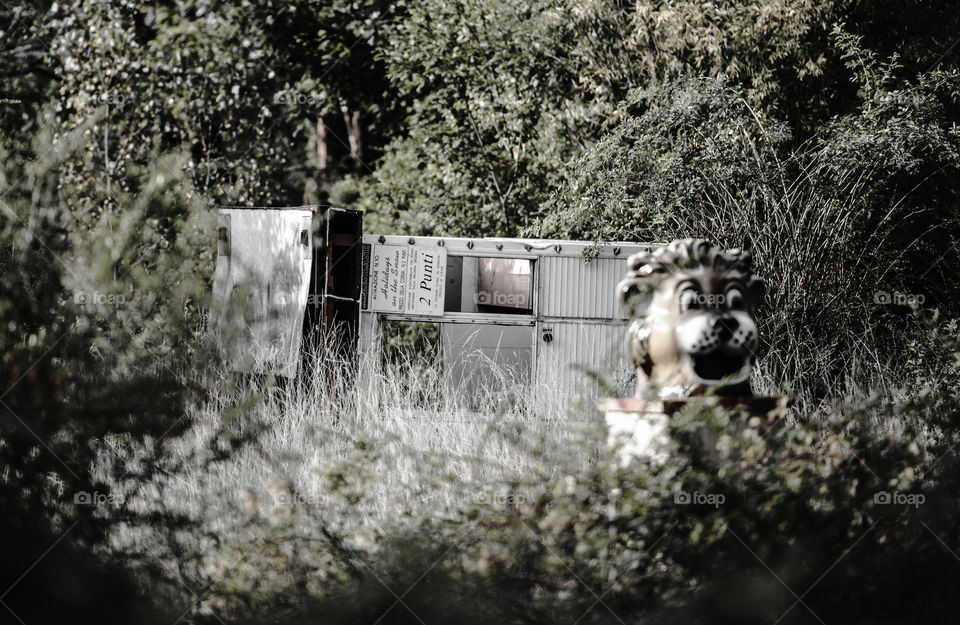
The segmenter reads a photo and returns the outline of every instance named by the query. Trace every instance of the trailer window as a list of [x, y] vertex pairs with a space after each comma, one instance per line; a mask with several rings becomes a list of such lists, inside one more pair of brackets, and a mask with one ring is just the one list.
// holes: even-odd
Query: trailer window
[[452, 256], [447, 257], [445, 300], [444, 312], [481, 313], [529, 315], [533, 312], [532, 291], [533, 260], [517, 258]]

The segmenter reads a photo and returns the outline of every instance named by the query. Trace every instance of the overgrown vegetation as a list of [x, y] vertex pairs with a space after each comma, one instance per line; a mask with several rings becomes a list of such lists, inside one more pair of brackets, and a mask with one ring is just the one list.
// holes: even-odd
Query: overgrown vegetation
[[[482, 0], [365, 1], [184, 0], [147, 3], [38, 0], [0, 6], [0, 382], [0, 526], [10, 546], [0, 570], [0, 608], [24, 622], [519, 622], [946, 622], [955, 613], [960, 527], [957, 438], [960, 343], [956, 287], [960, 156], [957, 10], [949, 1], [753, 0], [611, 2]], [[430, 234], [525, 235], [661, 241], [689, 235], [751, 250], [770, 289], [759, 319], [766, 341], [755, 382], [760, 389], [797, 399], [778, 426], [696, 405], [674, 420], [676, 452], [666, 464], [613, 468], [597, 414], [570, 417], [546, 396], [496, 393], [479, 414], [463, 414], [426, 362], [412, 367], [400, 349], [361, 387], [347, 371], [315, 369], [309, 384], [238, 383], [207, 354], [204, 338], [217, 204], [295, 204], [327, 201], [365, 209], [368, 229]], [[720, 444], [703, 450], [701, 428], [715, 429]]]
[[[781, 391], [788, 384], [806, 400], [820, 399], [852, 382], [865, 392], [888, 386], [897, 373], [892, 362], [921, 327], [903, 313], [915, 299], [955, 316], [956, 284], [948, 268], [957, 266], [957, 188], [950, 182], [958, 175], [960, 139], [956, 125], [942, 111], [958, 98], [958, 75], [936, 73], [899, 88], [889, 85], [892, 66], [877, 68], [879, 62], [838, 30], [847, 55], [863, 65], [854, 65], [864, 100], [856, 113], [834, 118], [803, 146], [794, 146], [785, 124], [762, 123], [740, 92], [723, 79], [692, 79], [657, 90], [635, 93], [630, 102], [630, 115], [573, 165], [569, 179], [543, 208], [543, 219], [536, 234], [603, 240], [669, 240], [682, 237], [706, 237], [730, 247], [746, 246], [756, 255], [758, 270], [770, 283], [763, 333], [772, 344], [764, 369], [770, 386]], [[855, 382], [844, 375], [858, 362], [870, 362], [876, 376], [863, 371]]]

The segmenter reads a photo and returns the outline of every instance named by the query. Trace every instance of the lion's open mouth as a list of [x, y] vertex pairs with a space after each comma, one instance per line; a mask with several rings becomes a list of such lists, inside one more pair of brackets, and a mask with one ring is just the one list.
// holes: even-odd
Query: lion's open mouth
[[724, 353], [721, 349], [707, 354], [691, 356], [693, 372], [701, 379], [707, 381], [719, 381], [723, 379], [732, 377], [737, 378], [741, 377], [742, 373], [749, 364], [743, 355], [735, 355]]

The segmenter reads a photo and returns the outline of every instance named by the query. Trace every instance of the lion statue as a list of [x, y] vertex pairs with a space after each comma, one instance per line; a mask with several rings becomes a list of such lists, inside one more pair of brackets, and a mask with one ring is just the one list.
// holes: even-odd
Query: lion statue
[[727, 396], [751, 396], [749, 377], [758, 345], [758, 331], [752, 314], [764, 295], [764, 283], [753, 271], [751, 255], [738, 249], [723, 250], [702, 239], [682, 239], [651, 252], [638, 253], [630, 257], [628, 274], [618, 285], [619, 300], [632, 321], [628, 331], [627, 350], [638, 377], [636, 397], [643, 399], [678, 399], [711, 392]]

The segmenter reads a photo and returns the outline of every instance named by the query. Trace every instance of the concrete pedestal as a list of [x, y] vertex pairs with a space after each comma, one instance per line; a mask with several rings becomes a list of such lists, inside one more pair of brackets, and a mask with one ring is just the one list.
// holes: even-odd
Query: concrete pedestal
[[[608, 446], [617, 449], [617, 458], [621, 466], [627, 466], [634, 458], [648, 458], [655, 462], [663, 462], [669, 457], [672, 443], [669, 431], [670, 418], [681, 409], [693, 402], [713, 402], [720, 407], [728, 409], [741, 409], [749, 415], [770, 419], [779, 417], [779, 412], [789, 404], [789, 398], [776, 396], [746, 397], [695, 397], [683, 399], [659, 400], [654, 401], [632, 398], [606, 398], [600, 400], [599, 407], [605, 414], [605, 419], [608, 430]], [[714, 455], [717, 441], [715, 433], [707, 428], [701, 428], [699, 436], [707, 454]]]

